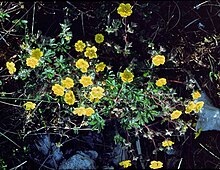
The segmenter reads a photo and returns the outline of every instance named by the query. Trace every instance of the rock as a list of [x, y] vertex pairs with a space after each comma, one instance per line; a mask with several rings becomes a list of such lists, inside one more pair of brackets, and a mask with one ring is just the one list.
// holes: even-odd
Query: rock
[[[33, 157], [34, 157], [34, 159], [39, 161], [39, 163], [43, 163], [48, 166], [53, 168], [57, 168], [59, 163], [63, 158], [63, 154], [59, 147], [53, 142], [51, 141], [50, 136], [51, 135], [45, 134], [47, 135], [43, 135], [39, 136], [37, 141], [35, 142], [34, 143], [33, 147], [39, 151], [34, 155], [30, 156]], [[47, 160], [46, 161], [46, 162], [43, 161]]]
[[200, 112], [198, 113], [199, 117], [198, 121], [197, 122], [196, 128], [197, 132], [201, 127], [202, 131], [215, 130], [220, 130], [220, 109], [213, 106], [210, 100], [207, 95], [203, 92], [202, 94], [201, 92], [201, 97], [197, 100], [200, 101], [204, 101], [204, 105]]
[[128, 157], [127, 153], [127, 149], [122, 147], [119, 143], [118, 146], [117, 144], [113, 151], [112, 155], [113, 157], [113, 161], [114, 165], [118, 166], [118, 164], [122, 161], [127, 159]]
[[87, 150], [89, 151], [83, 151], [85, 152], [79, 151], [75, 152], [81, 154], [85, 154], [88, 155], [91, 159], [95, 160], [96, 158], [97, 160], [98, 154], [97, 152], [92, 150]]
[[98, 153], [95, 151], [87, 151], [83, 152], [81, 151], [77, 151], [77, 154], [74, 155], [67, 160], [64, 160], [59, 167], [59, 170], [80, 169], [96, 169], [95, 165], [95, 161], [92, 158], [96, 159], [98, 157]]

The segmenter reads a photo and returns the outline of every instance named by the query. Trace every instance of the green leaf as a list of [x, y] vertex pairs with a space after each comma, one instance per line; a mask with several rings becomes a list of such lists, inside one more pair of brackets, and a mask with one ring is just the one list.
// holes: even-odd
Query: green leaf
[[200, 127], [198, 131], [196, 131], [194, 139], [198, 138], [202, 131], [202, 127], [201, 129]]

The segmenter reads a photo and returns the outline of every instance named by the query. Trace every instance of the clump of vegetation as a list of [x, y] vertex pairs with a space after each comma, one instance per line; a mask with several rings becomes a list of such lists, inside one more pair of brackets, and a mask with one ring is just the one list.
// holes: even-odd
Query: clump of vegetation
[[[188, 128], [194, 129], [197, 117], [197, 113], [203, 108], [205, 101], [197, 101], [201, 96], [201, 91], [194, 86], [190, 89], [191, 96], [188, 98], [182, 98], [170, 84], [171, 80], [167, 77], [158, 75], [157, 70], [165, 68], [175, 68], [175, 62], [166, 52], [159, 48], [152, 42], [139, 39], [141, 46], [150, 51], [144, 60], [138, 61], [135, 56], [139, 55], [133, 47], [133, 42], [137, 29], [138, 24], [134, 22], [133, 14], [137, 12], [138, 4], [125, 3], [121, 3], [114, 7], [115, 11], [112, 12], [116, 18], [108, 18], [108, 23], [103, 23], [104, 27], [94, 34], [89, 38], [84, 37], [79, 39], [74, 38], [75, 33], [71, 31], [72, 21], [67, 17], [71, 14], [66, 7], [65, 19], [60, 24], [60, 33], [52, 37], [47, 37], [41, 32], [34, 33], [29, 30], [27, 26], [27, 22], [20, 20], [21, 28], [25, 31], [25, 35], [22, 36], [18, 52], [15, 56], [8, 59], [4, 64], [4, 78], [0, 80], [2, 84], [1, 91], [1, 100], [6, 100], [10, 99], [17, 106], [23, 109], [23, 113], [19, 115], [23, 125], [22, 131], [20, 135], [24, 138], [40, 129], [44, 129], [46, 132], [55, 131], [62, 136], [65, 133], [59, 129], [73, 130], [77, 134], [82, 130], [102, 132], [105, 127], [106, 121], [115, 119], [120, 125], [119, 129], [115, 133], [114, 142], [127, 149], [129, 154], [128, 158], [118, 164], [125, 168], [136, 164], [139, 158], [142, 168], [146, 168], [146, 163], [150, 169], [158, 169], [164, 167], [164, 161], [157, 158], [156, 153], [162, 151], [168, 154], [174, 151], [174, 147], [179, 138], [185, 135]], [[140, 144], [140, 138], [152, 141], [154, 146], [151, 157], [146, 160], [143, 159]], [[20, 81], [23, 86], [11, 95], [6, 93], [2, 87], [6, 87], [6, 83], [11, 80]], [[118, 60], [127, 59], [125, 63], [116, 69], [109, 58], [121, 56]], [[8, 14], [2, 11], [0, 17], [2, 23], [11, 18]], [[4, 162], [1, 158], [1, 163], [4, 168]], [[129, 140], [134, 136], [135, 140]]]

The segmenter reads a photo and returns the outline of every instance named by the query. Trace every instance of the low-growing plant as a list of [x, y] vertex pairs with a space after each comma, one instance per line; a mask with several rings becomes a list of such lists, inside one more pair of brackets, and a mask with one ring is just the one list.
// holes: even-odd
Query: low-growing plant
[[[71, 23], [67, 18], [60, 26], [62, 31], [55, 37], [46, 37], [39, 31], [35, 34], [30, 34], [26, 26], [25, 28], [27, 33], [22, 40], [20, 47], [20, 52], [12, 59], [5, 64], [10, 75], [16, 80], [22, 80], [23, 85], [23, 89], [19, 89], [13, 96], [6, 95], [1, 97], [1, 99], [14, 98], [16, 104], [22, 106], [25, 110], [21, 117], [25, 118], [23, 135], [25, 136], [38, 129], [52, 130], [71, 129], [75, 132], [82, 130], [96, 130], [100, 132], [104, 129], [106, 120], [116, 119], [124, 130], [131, 136], [141, 136], [153, 141], [156, 151], [161, 150], [167, 152], [172, 149], [172, 145], [175, 145], [175, 136], [180, 136], [184, 135], [188, 127], [192, 127], [192, 122], [185, 121], [184, 117], [191, 116], [189, 113], [197, 114], [203, 106], [204, 102], [194, 102], [200, 96], [200, 92], [194, 91], [192, 101], [184, 100], [178, 96], [174, 89], [169, 86], [169, 80], [165, 77], [158, 77], [153, 68], [165, 66], [169, 58], [162, 52], [156, 49], [152, 49], [152, 56], [141, 63], [136, 62], [132, 48], [132, 42], [128, 41], [130, 34], [134, 34], [137, 24], [130, 22], [129, 18], [135, 11], [135, 5], [121, 3], [117, 8], [120, 19], [112, 19], [111, 25], [107, 25], [104, 32], [99, 32], [93, 36], [93, 39], [75, 39], [71, 30]], [[106, 55], [105, 50], [111, 50], [118, 55], [133, 58], [129, 64], [121, 67], [115, 72], [112, 67], [108, 62], [102, 61], [101, 57]], [[131, 149], [132, 144], [122, 136], [116, 132], [115, 141]], [[124, 43], [123, 47], [107, 36], [112, 33]], [[152, 161], [150, 167], [153, 169], [164, 167], [162, 162]], [[150, 127], [154, 124], [162, 125], [164, 129], [154, 129]], [[120, 164], [125, 167], [131, 166], [131, 160]], [[155, 144], [154, 139], [155, 136], [160, 138], [160, 144]], [[2, 19], [8, 17], [2, 15]]]

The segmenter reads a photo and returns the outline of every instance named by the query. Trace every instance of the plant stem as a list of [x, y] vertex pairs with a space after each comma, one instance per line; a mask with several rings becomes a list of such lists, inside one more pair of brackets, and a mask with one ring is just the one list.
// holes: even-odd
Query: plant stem
[[[43, 100], [29, 99], [22, 98], [18, 98], [4, 97], [0, 97], [0, 99], [9, 100], [15, 100], [28, 101], [36, 101], [48, 103], [58, 103], [56, 102], [55, 102]], [[16, 106], [17, 106], [17, 105], [16, 104]]]

